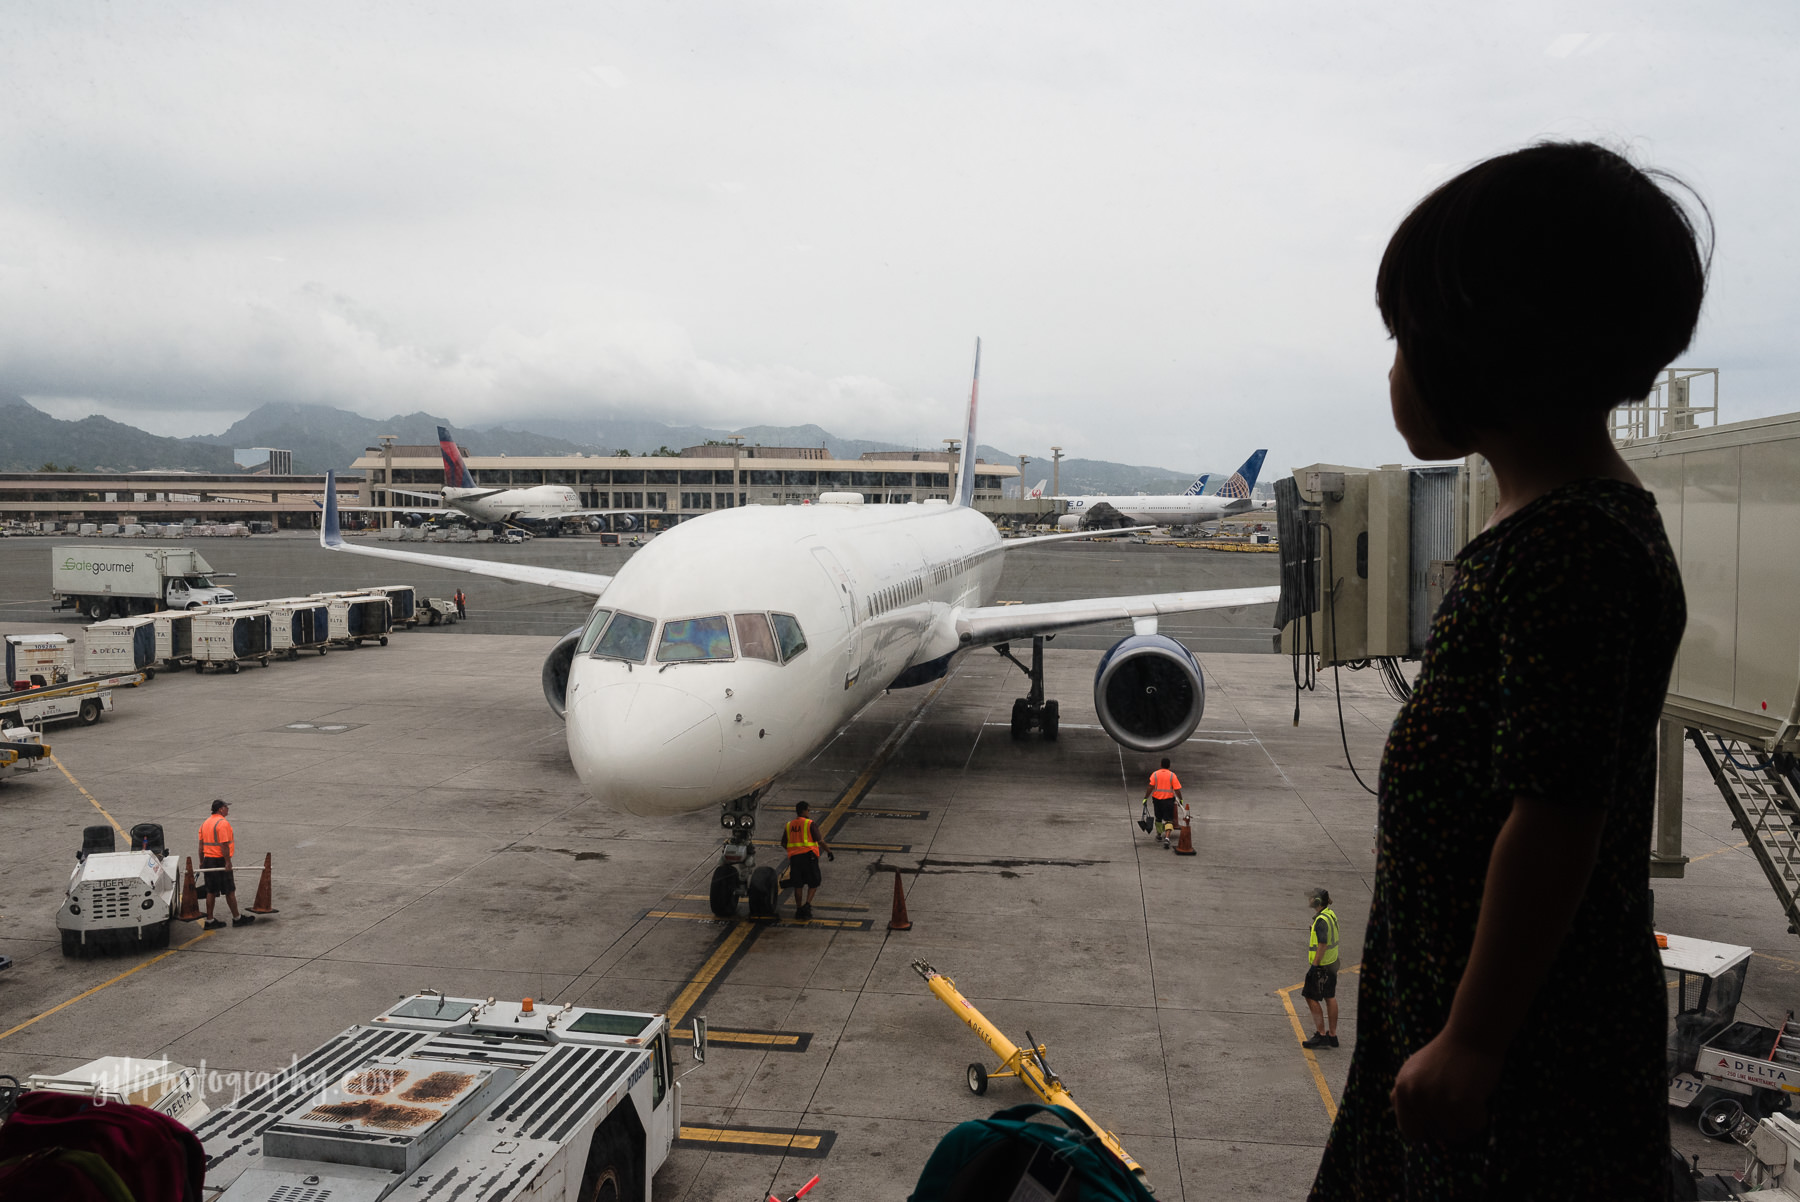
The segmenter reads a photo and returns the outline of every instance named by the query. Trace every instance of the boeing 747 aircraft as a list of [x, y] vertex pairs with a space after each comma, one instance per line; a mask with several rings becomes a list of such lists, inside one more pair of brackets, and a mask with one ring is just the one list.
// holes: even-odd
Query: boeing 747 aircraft
[[752, 914], [773, 913], [776, 870], [754, 866], [757, 798], [884, 690], [919, 686], [946, 676], [956, 655], [989, 645], [1009, 656], [1011, 641], [1032, 639], [1029, 694], [1013, 703], [1012, 737], [1058, 737], [1059, 703], [1044, 699], [1042, 641], [1061, 631], [1130, 618], [1135, 630], [1103, 655], [1093, 687], [1100, 723], [1122, 745], [1150, 753], [1186, 741], [1204, 712], [1204, 684], [1199, 663], [1183, 644], [1156, 631], [1160, 615], [1276, 602], [1278, 587], [1142, 595], [1002, 606], [993, 603], [1005, 555], [1088, 533], [1003, 541], [991, 520], [973, 508], [980, 349], [979, 340], [956, 500], [867, 505], [859, 493], [827, 493], [812, 505], [727, 509], [687, 521], [654, 539], [613, 576], [352, 544], [341, 538], [332, 483], [320, 542], [331, 550], [442, 567], [584, 594], [597, 599], [588, 621], [555, 644], [542, 669], [546, 699], [563, 721], [576, 775], [595, 799], [639, 815], [671, 815], [720, 804], [728, 836], [710, 894], [715, 913], [735, 914], [739, 892], [749, 892]]
[[1201, 495], [1208, 477], [1203, 474], [1182, 494], [1164, 495], [1069, 496], [1053, 498], [1068, 503], [1068, 512], [1061, 521], [1072, 527], [1079, 525], [1082, 519], [1103, 505], [1111, 506], [1126, 522], [1163, 526], [1192, 525], [1251, 510], [1271, 508], [1273, 503], [1252, 501], [1252, 493], [1267, 450], [1259, 449], [1212, 495]]

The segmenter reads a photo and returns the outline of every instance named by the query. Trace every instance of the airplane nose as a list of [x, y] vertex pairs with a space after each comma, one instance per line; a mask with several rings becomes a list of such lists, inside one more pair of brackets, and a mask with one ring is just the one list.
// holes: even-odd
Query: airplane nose
[[564, 719], [572, 763], [588, 791], [598, 800], [640, 816], [666, 815], [692, 811], [715, 801], [712, 790], [719, 771], [723, 748], [721, 723], [713, 707], [697, 697], [666, 685], [632, 682], [578, 692]]

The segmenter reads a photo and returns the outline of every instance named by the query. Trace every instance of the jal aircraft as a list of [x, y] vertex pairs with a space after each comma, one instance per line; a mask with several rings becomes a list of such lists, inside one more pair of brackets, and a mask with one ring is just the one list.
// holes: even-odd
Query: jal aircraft
[[1196, 524], [1255, 509], [1270, 509], [1273, 503], [1253, 501], [1252, 495], [1267, 449], [1259, 449], [1212, 495], [1201, 495], [1209, 476], [1202, 475], [1181, 494], [1165, 495], [1070, 496], [1053, 498], [1068, 503], [1068, 512], [1063, 519], [1074, 518], [1076, 522], [1103, 504], [1110, 506], [1128, 521], [1161, 526]]
[[352, 544], [341, 538], [332, 483], [320, 541], [326, 549], [458, 570], [592, 596], [589, 620], [556, 643], [541, 669], [547, 701], [565, 723], [568, 750], [577, 775], [595, 799], [638, 815], [672, 815], [719, 805], [728, 835], [711, 893], [715, 913], [734, 914], [739, 892], [749, 892], [752, 913], [773, 913], [775, 869], [754, 867], [756, 799], [884, 691], [938, 681], [964, 651], [1032, 640], [1029, 692], [1013, 704], [1012, 737], [1058, 737], [1058, 702], [1043, 699], [1042, 641], [1063, 631], [1129, 618], [1135, 631], [1104, 654], [1096, 676], [1095, 701], [1101, 725], [1119, 743], [1139, 751], [1165, 750], [1188, 739], [1204, 711], [1204, 681], [1194, 654], [1156, 629], [1160, 615], [1276, 602], [1278, 587], [1138, 595], [1011, 605], [993, 604], [1005, 556], [1087, 533], [1003, 540], [992, 521], [973, 507], [980, 350], [978, 342], [956, 500], [866, 505], [859, 493], [825, 493], [812, 505], [736, 507], [684, 521], [633, 555], [615, 576]]
[[[549, 523], [550, 534], [559, 533], [561, 521], [586, 518], [598, 530], [600, 518], [625, 513], [621, 510], [583, 508], [576, 490], [566, 485], [543, 485], [521, 488], [480, 487], [445, 427], [437, 427], [445, 479], [440, 493], [424, 492], [395, 487], [384, 488], [392, 494], [437, 502], [482, 524]], [[419, 508], [342, 506], [344, 511], [418, 514]]]

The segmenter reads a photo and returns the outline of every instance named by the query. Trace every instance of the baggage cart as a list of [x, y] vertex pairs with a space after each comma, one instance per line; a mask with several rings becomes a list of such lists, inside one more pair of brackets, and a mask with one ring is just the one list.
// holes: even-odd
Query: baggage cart
[[197, 671], [204, 670], [205, 665], [213, 664], [215, 671], [237, 673], [244, 662], [255, 661], [267, 668], [273, 653], [270, 613], [266, 608], [212, 612], [202, 611], [193, 617], [193, 654]]
[[386, 646], [391, 623], [389, 602], [386, 594], [378, 592], [333, 595], [327, 602], [330, 616], [329, 643], [336, 646], [360, 647], [364, 641], [373, 639]]
[[273, 648], [278, 653], [284, 653], [290, 661], [297, 659], [301, 651], [314, 651], [324, 656], [330, 639], [330, 616], [328, 603], [312, 598], [290, 598], [267, 603], [271, 618]]
[[156, 622], [150, 614], [111, 619], [90, 625], [83, 630], [83, 673], [88, 676], [99, 676], [131, 671], [142, 671], [147, 678], [153, 678], [158, 661], [156, 642]]
[[156, 661], [160, 666], [169, 670], [176, 670], [194, 663], [192, 622], [197, 611], [164, 611], [152, 615]]

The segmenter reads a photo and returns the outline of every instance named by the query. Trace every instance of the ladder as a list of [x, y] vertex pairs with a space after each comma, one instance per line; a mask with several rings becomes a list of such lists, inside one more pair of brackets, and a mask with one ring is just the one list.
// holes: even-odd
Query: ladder
[[1745, 834], [1748, 847], [1760, 865], [1787, 916], [1789, 933], [1800, 935], [1800, 899], [1795, 891], [1800, 887], [1800, 806], [1794, 782], [1773, 757], [1745, 740], [1689, 727], [1686, 732], [1719, 788], [1739, 830]]
[[1795, 1022], [1790, 1010], [1782, 1025], [1781, 1031], [1770, 1057], [1770, 1061], [1790, 1067], [1800, 1067], [1800, 1022]]

